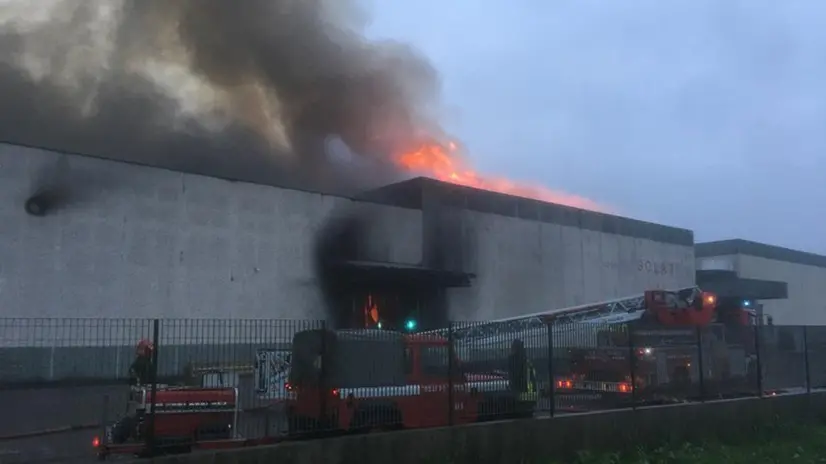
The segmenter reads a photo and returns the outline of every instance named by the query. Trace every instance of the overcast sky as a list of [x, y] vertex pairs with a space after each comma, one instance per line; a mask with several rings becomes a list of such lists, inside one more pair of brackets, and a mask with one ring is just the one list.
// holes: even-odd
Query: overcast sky
[[826, 254], [826, 27], [826, 3], [822, 0], [633, 0], [629, 1], [593, 0], [541, 1], [531, 0], [420, 0], [399, 2], [376, 2], [371, 35], [411, 41], [441, 70], [447, 107], [446, 122], [470, 148], [479, 170], [548, 185], [613, 205], [618, 214], [694, 229], [698, 241], [743, 238]]

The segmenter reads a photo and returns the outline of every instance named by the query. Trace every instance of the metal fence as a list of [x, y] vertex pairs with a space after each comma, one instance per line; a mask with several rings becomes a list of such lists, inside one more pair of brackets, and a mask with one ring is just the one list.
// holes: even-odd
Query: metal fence
[[[327, 339], [323, 321], [233, 320], [168, 320], [0, 319], [0, 407], [21, 420], [0, 424], [0, 440], [13, 440], [47, 431], [88, 429], [86, 435], [98, 434], [102, 424], [123, 420], [138, 388], [150, 393], [140, 441], [152, 447], [166, 446], [156, 427], [154, 397], [168, 385], [200, 386], [238, 390], [233, 428], [215, 437], [262, 439], [368, 429], [389, 429], [440, 426], [517, 417], [540, 417], [616, 408], [634, 408], [658, 404], [784, 394], [803, 394], [826, 386], [826, 327], [787, 326], [672, 328], [582, 323], [537, 327], [520, 332], [491, 330], [483, 336], [468, 330], [478, 323], [456, 323], [435, 335], [387, 331], [340, 331]], [[132, 378], [138, 340], [153, 343], [151, 371], [137, 387]], [[307, 352], [291, 352], [296, 333], [317, 335], [306, 340]]]

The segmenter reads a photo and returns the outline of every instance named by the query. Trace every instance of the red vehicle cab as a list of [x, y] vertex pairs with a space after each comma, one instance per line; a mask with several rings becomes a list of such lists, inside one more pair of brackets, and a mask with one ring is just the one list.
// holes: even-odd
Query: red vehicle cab
[[[238, 391], [233, 388], [202, 388], [159, 386], [155, 392], [154, 443], [161, 452], [187, 451], [195, 443], [212, 440], [226, 440], [233, 437], [238, 422]], [[103, 458], [110, 454], [144, 454], [149, 424], [149, 416], [152, 409], [151, 387], [147, 386], [136, 386], [131, 389], [127, 407], [127, 414], [115, 423], [106, 427], [104, 437], [95, 439], [98, 456]]]
[[706, 326], [714, 321], [717, 299], [715, 295], [707, 292], [703, 292], [697, 288], [692, 288], [677, 292], [660, 290], [646, 291], [644, 297], [648, 317], [653, 319], [659, 324], [663, 326]]
[[494, 398], [508, 398], [508, 383], [504, 377], [471, 379], [464, 375], [457, 358], [451, 351], [447, 340], [434, 335], [410, 334], [378, 330], [311, 330], [297, 333], [293, 339], [292, 362], [288, 386], [290, 394], [286, 404], [290, 435], [294, 436], [313, 433], [427, 427], [474, 422], [479, 418], [478, 410]]

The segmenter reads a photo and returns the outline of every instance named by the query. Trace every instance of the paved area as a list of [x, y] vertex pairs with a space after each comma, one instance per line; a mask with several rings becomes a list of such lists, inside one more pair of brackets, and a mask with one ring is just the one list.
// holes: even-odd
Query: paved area
[[[5, 411], [4, 420], [0, 421], [0, 464], [39, 462], [86, 462], [92, 458], [92, 439], [102, 432], [100, 424], [113, 421], [123, 414], [129, 389], [126, 385], [115, 386], [62, 388], [47, 388], [23, 390], [0, 390], [0, 410]], [[268, 419], [263, 412], [243, 413], [239, 423], [239, 432], [244, 436], [263, 436], [268, 426], [271, 434], [277, 434], [286, 429], [285, 421], [272, 417]], [[250, 399], [242, 399], [242, 406], [255, 406]]]
[[[104, 418], [113, 419], [117, 412], [123, 412], [128, 386], [105, 386], [99, 387], [50, 388], [22, 390], [0, 390], [0, 410], [5, 412], [4, 420], [0, 422], [0, 452], [0, 460], [3, 464], [21, 462], [73, 462], [80, 458], [88, 457], [93, 437], [101, 431], [94, 426], [100, 424]], [[29, 434], [37, 432], [50, 432], [43, 435], [16, 439], [7, 439], [12, 436]]]

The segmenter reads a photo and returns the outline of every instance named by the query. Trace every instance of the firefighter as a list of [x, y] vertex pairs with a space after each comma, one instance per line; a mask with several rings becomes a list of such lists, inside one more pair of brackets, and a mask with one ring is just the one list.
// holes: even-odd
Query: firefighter
[[537, 393], [537, 377], [535, 368], [528, 358], [524, 344], [521, 340], [517, 339], [512, 342], [508, 363], [509, 365], [509, 385], [517, 406], [515, 412], [520, 415], [532, 414], [534, 404], [538, 398]]
[[130, 375], [130, 383], [133, 385], [140, 385], [148, 383], [151, 379], [152, 371], [152, 355], [154, 351], [154, 346], [149, 340], [143, 339], [138, 342], [136, 349], [136, 357], [130, 367], [129, 373]]
[[[154, 346], [149, 340], [143, 339], [138, 342], [136, 349], [136, 356], [129, 369], [130, 385], [135, 386], [139, 386], [148, 383], [152, 380], [152, 355], [154, 351]], [[124, 443], [134, 436], [138, 422], [138, 419], [131, 412], [112, 424], [110, 440], [115, 444]]]

